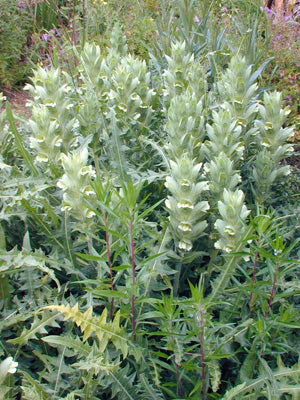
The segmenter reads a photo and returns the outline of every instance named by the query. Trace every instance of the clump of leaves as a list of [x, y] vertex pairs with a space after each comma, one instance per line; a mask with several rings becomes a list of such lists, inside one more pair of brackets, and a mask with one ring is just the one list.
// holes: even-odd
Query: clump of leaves
[[[25, 233], [22, 245], [8, 250], [2, 230], [0, 263], [3, 357], [16, 356], [22, 381], [18, 396], [48, 399], [100, 398], [123, 399], [227, 399], [248, 397], [255, 399], [298, 395], [298, 324], [299, 311], [294, 303], [298, 293], [297, 250], [298, 240], [285, 234], [289, 225], [277, 210], [283, 203], [282, 197], [273, 198], [278, 184], [287, 170], [281, 162], [291, 154], [293, 129], [284, 127], [287, 115], [279, 92], [260, 94], [257, 79], [262, 70], [248, 65], [245, 57], [235, 53], [224, 72], [216, 64], [218, 58], [209, 59], [216, 66], [205, 73], [205, 67], [188, 50], [192, 42], [174, 42], [160, 69], [149, 70], [146, 63], [129, 54], [124, 35], [117, 25], [105, 52], [97, 44], [87, 43], [79, 55], [79, 75], [75, 77], [59, 69], [38, 69], [28, 87], [32, 94], [32, 117], [27, 121], [20, 118], [17, 126], [12, 110], [7, 105], [8, 129], [14, 148], [17, 164], [4, 147], [1, 157], [1, 219], [21, 218]], [[30, 231], [39, 239], [32, 242]], [[182, 16], [186, 3], [180, 2]]]

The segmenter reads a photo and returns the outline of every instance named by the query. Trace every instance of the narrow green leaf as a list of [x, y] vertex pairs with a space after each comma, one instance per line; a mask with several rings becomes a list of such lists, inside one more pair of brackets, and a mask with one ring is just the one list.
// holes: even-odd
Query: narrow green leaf
[[21, 155], [23, 156], [25, 163], [35, 176], [38, 176], [39, 174], [32, 161], [32, 158], [23, 145], [23, 140], [17, 129], [10, 104], [7, 101], [6, 106], [7, 118], [10, 124], [10, 128], [15, 138], [15, 141], [18, 149]]
[[46, 327], [52, 326], [53, 327], [59, 328], [59, 326], [56, 321], [57, 315], [50, 314], [48, 313], [44, 313], [41, 319], [37, 316], [35, 316], [34, 320], [31, 326], [28, 330], [24, 328], [22, 333], [19, 337], [14, 339], [10, 339], [9, 342], [15, 344], [25, 345], [29, 342], [27, 341], [33, 339], [38, 339], [36, 335], [38, 333], [47, 333]]
[[[24, 379], [22, 383], [24, 384], [27, 381], [30, 385], [40, 397], [40, 400], [51, 400], [49, 396], [48, 398], [48, 395], [41, 384], [34, 379], [28, 374], [24, 371], [22, 371], [22, 373], [25, 379], [25, 381], [24, 383]], [[23, 387], [22, 389], [24, 390]]]
[[58, 346], [65, 346], [69, 348], [71, 348], [77, 352], [78, 354], [87, 356], [89, 355], [91, 351], [91, 347], [89, 346], [88, 342], [83, 343], [79, 338], [77, 339], [70, 337], [63, 336], [49, 335], [50, 336], [43, 337], [42, 340], [47, 343], [51, 345]]

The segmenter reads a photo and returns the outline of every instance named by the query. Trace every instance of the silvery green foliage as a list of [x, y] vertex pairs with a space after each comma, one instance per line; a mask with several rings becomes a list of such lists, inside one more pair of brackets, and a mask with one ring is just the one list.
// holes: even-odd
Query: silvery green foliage
[[123, 32], [121, 28], [117, 23], [112, 30], [109, 43], [110, 43], [110, 47], [111, 51], [116, 53], [120, 55], [121, 56], [126, 56], [128, 52], [128, 47], [126, 37]]
[[195, 95], [198, 101], [203, 97], [207, 90], [207, 83], [204, 68], [199, 63], [194, 60], [194, 56], [186, 51], [186, 42], [176, 42], [171, 44], [171, 56], [166, 56], [168, 68], [163, 72], [163, 77], [165, 89], [163, 91], [166, 104], [169, 105], [172, 98], [177, 95], [184, 94], [187, 90]]
[[171, 56], [166, 56], [168, 67], [163, 73], [165, 89], [164, 92], [165, 98], [170, 100], [176, 95], [182, 94], [187, 88], [189, 83], [188, 80], [188, 70], [194, 61], [194, 58], [192, 54], [186, 52], [186, 46], [185, 42], [177, 42], [171, 44]]
[[78, 119], [80, 126], [80, 130], [83, 135], [92, 135], [96, 140], [103, 128], [103, 120], [100, 114], [106, 110], [107, 94], [109, 87], [107, 76], [105, 72], [103, 72], [103, 59], [100, 48], [98, 45], [86, 43], [80, 57], [79, 69], [80, 73], [80, 77], [82, 84], [80, 88], [78, 88], [80, 95], [78, 111]]
[[[189, 84], [188, 90], [192, 93], [195, 94], [197, 99], [202, 99], [203, 102], [207, 103], [209, 101], [208, 85], [205, 69], [199, 62], [194, 62], [189, 65], [189, 67], [187, 71], [187, 77]], [[207, 101], [205, 101], [207, 97], [208, 99]]]
[[87, 219], [94, 217], [95, 213], [88, 208], [84, 200], [88, 195], [90, 201], [96, 196], [91, 185], [91, 178], [96, 175], [91, 165], [87, 165], [88, 157], [88, 151], [86, 147], [79, 149], [68, 155], [62, 154], [61, 159], [64, 171], [62, 178], [58, 181], [57, 186], [63, 190], [62, 210], [67, 211], [78, 220], [85, 223]]
[[204, 121], [202, 115], [203, 110], [201, 101], [197, 101], [196, 96], [187, 91], [184, 94], [173, 96], [168, 112], [168, 119], [166, 127], [168, 133], [169, 141], [167, 146], [170, 162], [171, 176], [166, 178], [166, 186], [171, 194], [165, 202], [170, 214], [170, 222], [174, 235], [179, 240], [178, 248], [183, 251], [190, 251], [192, 248], [192, 243], [202, 235], [208, 223], [204, 219], [209, 206], [207, 201], [200, 201], [204, 191], [208, 190], [208, 184], [204, 181], [201, 182], [200, 171], [202, 164], [197, 161], [196, 156], [198, 152], [198, 160], [201, 147], [201, 140], [204, 134]]
[[212, 115], [213, 125], [207, 124], [206, 126], [208, 139], [205, 143], [206, 152], [209, 159], [217, 156], [222, 152], [236, 164], [243, 158], [244, 148], [242, 133], [242, 129], [240, 125], [238, 125], [237, 120], [233, 117], [230, 109], [220, 109], [218, 112], [213, 110]]
[[227, 189], [233, 191], [241, 181], [239, 171], [234, 169], [233, 161], [223, 152], [213, 158], [210, 162], [205, 164], [205, 169], [207, 178], [209, 182], [209, 188], [211, 196], [214, 202], [220, 200], [223, 194], [224, 189]]
[[[150, 75], [146, 63], [128, 54], [124, 36], [120, 34], [120, 29], [116, 27], [110, 43], [111, 47], [107, 49], [107, 55], [102, 55], [100, 47], [94, 44], [86, 44], [80, 59], [80, 66], [82, 85], [80, 89], [81, 95], [78, 119], [82, 130], [88, 134], [92, 134], [95, 140], [104, 139], [109, 139], [109, 133], [107, 127], [115, 124], [117, 129], [123, 137], [124, 143], [127, 149], [132, 147], [133, 153], [137, 140], [137, 134], [152, 121], [153, 111], [153, 105], [157, 96], [151, 86]], [[108, 132], [108, 136], [100, 135]]]
[[59, 128], [58, 124], [56, 120], [52, 120], [48, 109], [45, 105], [44, 107], [33, 107], [31, 119], [29, 120], [29, 124], [31, 129], [32, 135], [30, 138], [30, 142], [31, 148], [37, 151], [36, 161], [45, 163], [56, 164], [59, 160], [61, 152], [62, 138], [59, 132]]
[[167, 197], [166, 204], [170, 214], [170, 223], [174, 233], [179, 241], [178, 246], [180, 250], [189, 251], [192, 249], [192, 243], [202, 235], [207, 226], [207, 222], [203, 220], [209, 207], [208, 201], [199, 201], [203, 191], [208, 190], [208, 185], [206, 181], [199, 182], [199, 172], [202, 164], [196, 164], [185, 154], [175, 162], [170, 160], [172, 176], [166, 178], [166, 186], [172, 195]]
[[136, 121], [147, 125], [150, 120], [152, 115], [152, 105], [155, 94], [154, 90], [151, 89], [150, 74], [145, 61], [141, 61], [135, 58], [131, 55], [121, 58], [120, 63], [111, 76], [111, 81], [110, 90], [108, 94], [110, 107], [115, 107], [117, 119], [125, 126], [136, 125]]
[[40, 68], [34, 72], [32, 80], [33, 84], [25, 86], [29, 90], [33, 97], [33, 102], [30, 103], [32, 107], [32, 116], [29, 122], [30, 129], [32, 134], [30, 138], [31, 146], [36, 151], [36, 162], [43, 162], [46, 169], [52, 168], [52, 172], [58, 162], [61, 152], [66, 153], [76, 146], [78, 133], [77, 131], [78, 123], [74, 117], [72, 109], [74, 105], [70, 98], [71, 87], [62, 82], [60, 70], [58, 69], [47, 70]]
[[243, 232], [244, 234], [246, 220], [250, 212], [244, 204], [244, 193], [240, 190], [233, 191], [224, 189], [223, 195], [223, 199], [218, 201], [218, 208], [222, 219], [217, 219], [215, 226], [221, 238], [215, 243], [215, 247], [229, 253], [233, 251], [236, 247], [237, 243], [239, 243], [243, 237]]
[[103, 55], [102, 57], [100, 46], [92, 43], [86, 43], [82, 52], [80, 56], [80, 62], [79, 67], [80, 73], [80, 77], [83, 83], [82, 88], [91, 90], [91, 91], [98, 96], [95, 97], [103, 96], [105, 97], [107, 93], [107, 74], [103, 70]]
[[202, 141], [205, 134], [205, 121], [203, 116], [204, 110], [203, 111], [202, 101], [197, 99], [194, 93], [186, 92], [181, 95], [177, 95], [171, 100], [171, 104], [168, 110], [168, 118], [166, 127], [169, 137], [169, 143], [167, 146], [170, 158], [174, 160], [179, 157], [184, 153], [188, 153], [190, 157], [200, 159], [200, 155], [202, 152]]
[[258, 139], [259, 140], [258, 147], [260, 150], [257, 154], [255, 164], [253, 171], [253, 176], [255, 184], [255, 194], [258, 202], [261, 203], [270, 199], [271, 187], [277, 179], [290, 173], [290, 166], [282, 166], [279, 164], [282, 159], [291, 155], [293, 149], [293, 145], [285, 142], [293, 136], [293, 127], [283, 128], [283, 125], [289, 112], [287, 108], [283, 108], [281, 94], [277, 92], [270, 93], [264, 92], [264, 103], [259, 106], [259, 114], [261, 118], [254, 122], [259, 132]]
[[[4, 126], [5, 119], [3, 118], [5, 118], [5, 114], [4, 112], [0, 112], [0, 132], [1, 132]], [[1, 108], [3, 103], [6, 99], [6, 97], [2, 95], [4, 94], [0, 92], [0, 108]]]
[[246, 126], [253, 118], [257, 110], [257, 84], [254, 83], [255, 79], [252, 72], [252, 67], [248, 65], [245, 58], [237, 54], [232, 57], [228, 68], [221, 76], [220, 80], [217, 83], [217, 88], [219, 97], [221, 103], [226, 102], [226, 107], [230, 109], [232, 115], [242, 127]]
[[269, 93], [265, 92], [264, 95], [263, 104], [259, 106], [259, 112], [261, 119], [254, 122], [259, 131], [259, 135], [261, 140], [261, 145], [269, 149], [273, 155], [275, 161], [279, 162], [284, 157], [290, 155], [293, 151], [293, 145], [285, 143], [293, 136], [293, 127], [283, 128], [283, 126], [289, 113], [288, 109], [283, 107], [282, 97], [280, 92], [273, 92]]

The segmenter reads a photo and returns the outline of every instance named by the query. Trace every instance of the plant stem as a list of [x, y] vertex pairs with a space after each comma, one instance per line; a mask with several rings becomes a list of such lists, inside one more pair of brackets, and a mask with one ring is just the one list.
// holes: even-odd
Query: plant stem
[[272, 287], [271, 294], [268, 305], [268, 308], [264, 316], [266, 318], [269, 312], [272, 302], [274, 295], [275, 287], [277, 279], [278, 272], [279, 268], [280, 259], [278, 258], [276, 265], [276, 270], [274, 276], [273, 283]]
[[[109, 236], [108, 229], [108, 225], [106, 217], [105, 210], [103, 210], [103, 216], [104, 224], [106, 229], [105, 233], [106, 239], [106, 245], [108, 261], [110, 273], [110, 282], [111, 290], [114, 291], [113, 279], [113, 275], [111, 259], [110, 255]], [[111, 299], [110, 314], [110, 318], [112, 321], [113, 317], [114, 299], [114, 298]]]
[[75, 4], [75, 0], [73, 0], [73, 19], [72, 34], [73, 46], [76, 47], [76, 32], [75, 23], [76, 17]]
[[181, 260], [176, 266], [176, 274], [174, 280], [174, 287], [173, 291], [175, 296], [179, 295], [178, 294], [179, 284], [181, 272], [182, 264]]
[[[228, 283], [232, 275], [235, 270], [237, 264], [241, 257], [232, 253], [230, 257], [223, 267], [223, 271], [217, 279], [215, 287], [214, 286], [213, 291], [209, 297], [209, 299], [211, 302], [215, 301], [220, 294], [222, 294]], [[253, 226], [249, 226], [244, 236], [244, 240], [239, 243], [233, 253], [237, 253], [241, 252], [244, 246], [244, 242], [251, 234], [253, 230]]]
[[200, 333], [200, 340], [201, 350], [200, 350], [202, 366], [202, 372], [201, 376], [202, 382], [202, 400], [205, 400], [205, 360], [204, 356], [203, 335], [203, 314], [202, 309], [199, 305], [199, 311], [200, 317], [199, 321]]
[[[180, 378], [179, 369], [178, 363], [176, 361], [176, 357], [174, 353], [174, 360], [176, 371], [177, 378], [179, 387], [180, 395], [181, 395], [181, 399], [185, 399], [184, 398], [183, 390]], [[173, 329], [172, 322], [170, 322], [170, 329], [171, 335], [171, 339], [175, 344], [175, 340], [173, 334]]]
[[178, 380], [180, 393], [181, 399], [184, 399], [183, 391], [181, 382], [180, 378], [179, 369], [177, 362], [175, 360], [175, 365], [177, 378]]
[[[151, 281], [152, 272], [156, 270], [155, 269], [158, 261], [157, 258], [153, 264], [150, 275], [150, 277], [147, 281], [147, 283], [146, 283], [143, 297], [146, 298], [150, 285]], [[164, 233], [162, 241], [159, 249], [158, 252], [159, 253], [161, 252], [165, 245], [165, 241], [167, 237], [168, 229], [167, 227]], [[143, 307], [145, 303], [145, 301], [144, 300], [141, 304], [140, 308], [139, 306], [138, 318], [139, 318], [143, 310]]]
[[[253, 267], [252, 284], [254, 285], [256, 273], [258, 257], [258, 248], [255, 253], [254, 265]], [[249, 304], [249, 319], [251, 316], [252, 310], [251, 301], [253, 296], [253, 292], [252, 289], [250, 293]], [[261, 238], [261, 233], [257, 242], [257, 247], [259, 247]]]
[[[132, 274], [133, 292], [135, 289], [135, 264], [134, 255], [135, 257], [134, 251], [133, 232], [133, 217], [134, 216], [130, 215], [130, 234], [131, 254], [132, 270]], [[131, 302], [131, 308], [132, 320], [133, 338], [134, 342], [136, 339], [136, 330], [135, 315], [135, 311], [134, 307], [135, 299], [134, 292], [132, 293]]]
[[82, 0], [82, 29], [83, 27], [82, 42], [81, 49], [83, 49], [85, 45], [87, 32], [87, 23], [86, 6], [86, 0]]

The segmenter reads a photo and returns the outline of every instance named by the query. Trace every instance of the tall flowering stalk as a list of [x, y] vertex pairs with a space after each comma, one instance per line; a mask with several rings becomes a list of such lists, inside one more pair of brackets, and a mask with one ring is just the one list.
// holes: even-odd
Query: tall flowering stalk
[[70, 93], [72, 90], [70, 86], [62, 82], [61, 73], [59, 69], [55, 69], [45, 70], [40, 68], [34, 72], [32, 80], [33, 84], [26, 85], [25, 89], [29, 90], [34, 100], [28, 104], [32, 107], [32, 115], [29, 121], [31, 136], [30, 138], [31, 146], [36, 152], [36, 162], [42, 163], [43, 167], [48, 171], [56, 178], [60, 176], [60, 171], [57, 167], [61, 153], [66, 154], [77, 147], [78, 127], [78, 121], [74, 116], [73, 107], [74, 105]]
[[134, 242], [138, 227], [138, 222], [140, 217], [138, 214], [139, 209], [143, 203], [143, 200], [139, 205], [138, 202], [140, 192], [142, 188], [143, 184], [135, 184], [129, 179], [128, 181], [122, 184], [122, 188], [118, 194], [121, 202], [121, 211], [123, 220], [127, 226], [129, 230], [129, 236], [128, 247], [130, 256], [131, 266], [131, 280], [132, 284], [131, 289], [131, 316], [133, 335], [133, 340], [136, 341], [136, 327], [135, 306], [136, 284], [136, 261], [135, 246]]
[[172, 98], [168, 113], [167, 129], [169, 141], [167, 148], [170, 159], [170, 168], [171, 176], [167, 177], [165, 185], [171, 194], [167, 199], [166, 203], [170, 216], [170, 223], [173, 232], [178, 241], [178, 247], [181, 251], [186, 252], [190, 251], [193, 245], [193, 241], [203, 235], [207, 223], [204, 219], [209, 206], [207, 200], [201, 200], [202, 195], [208, 188], [207, 182], [200, 179], [200, 172], [202, 165], [197, 159], [201, 158], [201, 154], [202, 138], [204, 134], [204, 122], [201, 114], [203, 109], [201, 101], [197, 101], [196, 96], [187, 92]]
[[284, 158], [292, 154], [293, 150], [293, 145], [285, 142], [292, 137], [294, 133], [293, 127], [283, 127], [289, 112], [288, 108], [283, 108], [283, 104], [280, 92], [269, 93], [264, 92], [264, 103], [259, 106], [259, 113], [261, 118], [254, 123], [259, 132], [258, 138], [259, 140], [258, 146], [260, 150], [257, 154], [255, 164], [253, 171], [253, 176], [255, 185], [254, 190], [258, 203], [262, 204], [267, 201], [271, 202], [271, 190], [272, 186], [278, 178], [289, 174], [290, 170], [289, 166], [284, 166], [280, 165], [280, 161]]
[[[215, 243], [215, 247], [229, 253], [235, 250], [237, 243], [239, 243], [243, 237], [243, 234], [245, 230], [245, 222], [250, 212], [244, 204], [244, 193], [238, 189], [234, 192], [224, 189], [222, 200], [218, 201], [218, 207], [221, 218], [216, 220], [215, 227], [220, 236], [219, 240]], [[245, 251], [249, 250], [244, 249]]]
[[95, 193], [91, 185], [91, 178], [95, 177], [96, 174], [91, 165], [87, 165], [88, 157], [88, 149], [85, 147], [67, 155], [63, 154], [61, 156], [61, 160], [64, 171], [62, 178], [58, 181], [57, 185], [63, 192], [62, 210], [70, 212], [72, 216], [82, 223], [87, 223], [87, 225], [96, 214], [88, 208], [84, 200], [88, 195], [91, 200], [95, 197]]
[[226, 107], [229, 109], [231, 114], [237, 122], [244, 130], [243, 134], [250, 135], [247, 126], [254, 120], [257, 110], [258, 105], [257, 96], [258, 87], [256, 82], [255, 82], [259, 74], [252, 71], [252, 67], [248, 65], [245, 58], [237, 54], [231, 58], [228, 69], [222, 74], [216, 85], [220, 104], [226, 104]]

